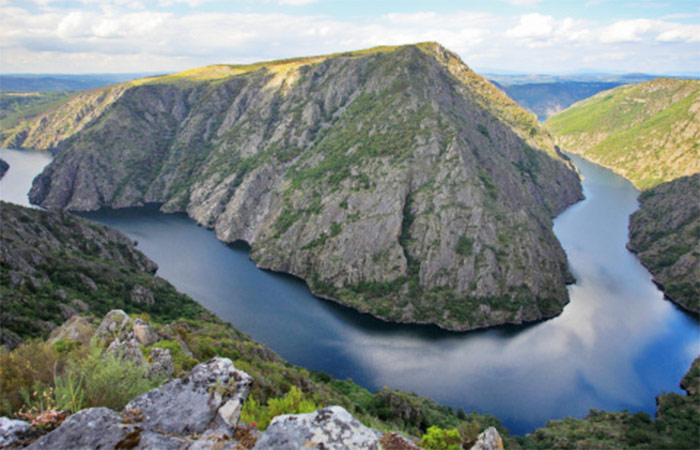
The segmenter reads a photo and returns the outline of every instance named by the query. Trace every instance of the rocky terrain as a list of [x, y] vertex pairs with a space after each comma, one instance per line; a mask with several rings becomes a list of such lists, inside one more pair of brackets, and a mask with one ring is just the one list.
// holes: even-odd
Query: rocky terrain
[[655, 281], [664, 291], [667, 297], [687, 310], [700, 314], [700, 173], [692, 176], [679, 178], [673, 181], [661, 184], [652, 189], [643, 192], [639, 197], [640, 207], [630, 218], [630, 237], [628, 248], [638, 254], [640, 259], [653, 275]]
[[9, 165], [5, 160], [1, 159], [0, 160], [0, 179], [2, 179], [7, 171], [8, 171], [10, 166]]
[[637, 188], [644, 190], [673, 179], [700, 172], [699, 144], [700, 140], [700, 80], [658, 79], [634, 85], [624, 86], [600, 93], [576, 104], [547, 120], [544, 125], [553, 133], [558, 144], [566, 151], [578, 154], [609, 168], [633, 182]]
[[57, 157], [34, 182], [30, 200], [47, 208], [89, 210], [162, 203], [162, 211], [185, 211], [200, 224], [212, 228], [223, 242], [246, 241], [252, 247], [251, 257], [260, 267], [292, 274], [305, 279], [314, 293], [391, 321], [437, 324], [447, 329], [464, 330], [506, 323], [521, 323], [557, 315], [569, 299], [565, 284], [572, 281], [565, 254], [552, 232], [551, 218], [582, 197], [578, 175], [534, 118], [461, 62], [457, 56], [436, 44], [429, 43], [243, 66], [214, 66], [170, 76], [135, 81], [75, 96], [63, 106], [4, 131], [4, 146], [51, 148]]
[[0, 339], [0, 343], [14, 348], [22, 338], [45, 336], [54, 328], [78, 312], [102, 315], [114, 308], [122, 308], [130, 312], [146, 312], [163, 321], [182, 317], [193, 318], [209, 314], [203, 307], [177, 291], [166, 281], [151, 274], [157, 270], [157, 265], [135, 249], [134, 243], [120, 232], [61, 211], [47, 212], [23, 207], [0, 201]]

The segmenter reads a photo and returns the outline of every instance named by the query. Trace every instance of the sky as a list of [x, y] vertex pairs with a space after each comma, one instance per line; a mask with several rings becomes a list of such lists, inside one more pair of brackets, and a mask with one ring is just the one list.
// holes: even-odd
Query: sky
[[66, 1], [44, 0], [0, 0], [0, 73], [158, 73], [175, 72], [211, 64], [238, 64], [367, 48], [379, 45], [393, 45], [435, 40], [460, 55], [464, 62], [478, 72], [567, 74], [584, 72], [629, 73], [638, 72], [669, 75], [700, 74], [700, 0], [508, 0], [464, 1], [369, 0], [80, 0]]

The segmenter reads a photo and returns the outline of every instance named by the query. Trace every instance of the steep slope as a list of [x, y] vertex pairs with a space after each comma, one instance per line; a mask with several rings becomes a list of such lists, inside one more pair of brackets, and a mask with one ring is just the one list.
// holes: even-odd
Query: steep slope
[[687, 309], [700, 314], [700, 173], [661, 184], [640, 194], [640, 208], [630, 217], [630, 240], [627, 247], [638, 254], [642, 262], [652, 273], [656, 282], [663, 288], [668, 298]]
[[204, 308], [178, 292], [167, 281], [151, 275], [157, 268], [156, 264], [135, 249], [132, 241], [119, 232], [63, 212], [45, 212], [0, 201], [0, 340], [0, 345], [15, 346], [21, 338], [45, 336], [53, 328], [75, 313], [89, 311], [94, 314], [104, 314], [112, 308], [122, 308], [130, 312], [145, 312], [160, 320], [172, 320], [176, 318], [194, 318], [209, 314]]
[[[565, 283], [571, 280], [564, 253], [551, 230], [551, 218], [582, 196], [578, 176], [534, 118], [439, 45], [429, 43], [246, 66], [216, 66], [109, 88], [113, 101], [79, 131], [56, 141], [54, 131], [27, 133], [27, 140], [59, 148], [55, 159], [35, 181], [31, 194], [32, 201], [46, 207], [79, 210], [161, 203], [163, 211], [185, 211], [202, 225], [213, 228], [223, 242], [243, 240], [252, 246], [251, 258], [261, 267], [293, 274], [306, 280], [314, 293], [392, 321], [433, 323], [455, 330], [535, 320], [558, 314], [568, 299]], [[39, 120], [59, 125], [60, 109]]]
[[700, 171], [700, 80], [658, 79], [636, 85], [624, 86], [600, 93], [593, 97], [578, 103], [546, 121], [545, 125], [555, 136], [557, 143], [567, 151], [580, 154], [593, 161], [610, 168], [630, 180], [640, 189], [647, 189], [664, 182]]

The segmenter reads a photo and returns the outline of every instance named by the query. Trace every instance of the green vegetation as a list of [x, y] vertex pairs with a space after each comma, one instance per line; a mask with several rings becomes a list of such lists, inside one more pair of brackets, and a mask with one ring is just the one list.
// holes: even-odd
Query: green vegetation
[[471, 255], [473, 251], [474, 240], [470, 238], [461, 235], [457, 242], [455, 250], [458, 254], [465, 256]]
[[67, 91], [25, 92], [14, 92], [0, 91], [0, 130], [6, 130], [14, 127], [22, 121], [35, 116], [45, 111], [58, 107], [75, 95], [75, 92]]
[[431, 426], [421, 438], [420, 446], [428, 450], [458, 450], [462, 449], [462, 437], [457, 429], [444, 430], [436, 426]]
[[587, 99], [548, 119], [545, 123], [563, 149], [578, 154], [610, 168], [629, 179], [640, 189], [649, 189], [663, 182], [700, 171], [700, 128], [694, 112], [697, 108], [700, 91], [700, 80], [657, 79], [648, 82], [629, 86], [622, 86]]

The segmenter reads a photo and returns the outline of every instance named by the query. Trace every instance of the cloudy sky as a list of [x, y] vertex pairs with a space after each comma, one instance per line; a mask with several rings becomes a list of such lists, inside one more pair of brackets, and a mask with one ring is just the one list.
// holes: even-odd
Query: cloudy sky
[[0, 0], [0, 73], [120, 73], [169, 72], [218, 63], [242, 63], [359, 49], [377, 45], [437, 41], [457, 53], [475, 70], [528, 73], [621, 72], [642, 72], [660, 74], [700, 74], [700, 0], [490, 0], [486, 1], [346, 0], [82, 0], [66, 1], [44, 0]]

